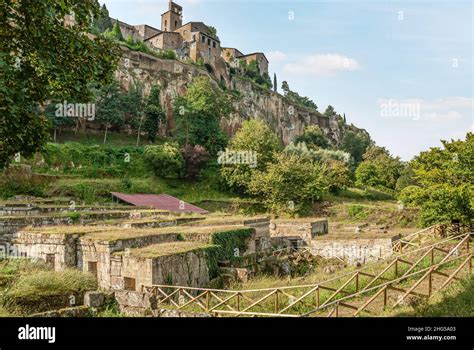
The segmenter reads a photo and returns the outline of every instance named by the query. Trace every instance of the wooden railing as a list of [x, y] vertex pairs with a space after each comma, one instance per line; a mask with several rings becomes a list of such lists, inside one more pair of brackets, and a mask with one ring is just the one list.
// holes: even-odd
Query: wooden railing
[[433, 241], [439, 239], [465, 234], [472, 232], [471, 226], [461, 225], [457, 225], [437, 224], [421, 230], [408, 235], [396, 241], [393, 245], [393, 251], [395, 252], [402, 253], [408, 249], [415, 247], [419, 247], [428, 241]]
[[[409, 295], [424, 296], [414, 290], [424, 281], [429, 279], [429, 285], [432, 285], [434, 275], [447, 277], [446, 281], [439, 290], [457, 278], [461, 271], [471, 271], [472, 252], [469, 245], [470, 235], [464, 234], [447, 238], [431, 245], [422, 247], [394, 256], [392, 260], [369, 264], [360, 269], [340, 275], [320, 283], [314, 284], [247, 290], [225, 290], [163, 285], [142, 286], [142, 291], [155, 294], [160, 304], [183, 310], [202, 311], [222, 316], [279, 316], [290, 317], [319, 315], [325, 310], [332, 308], [328, 316], [339, 316], [340, 308], [351, 309], [354, 317], [366, 311], [376, 298], [383, 294], [386, 301], [382, 304], [387, 307], [389, 292], [397, 291], [403, 294], [392, 307], [398, 306]], [[408, 289], [397, 285], [407, 281], [414, 284]], [[453, 266], [456, 270], [451, 274], [443, 273], [442, 270]], [[430, 286], [429, 297], [435, 290]]]

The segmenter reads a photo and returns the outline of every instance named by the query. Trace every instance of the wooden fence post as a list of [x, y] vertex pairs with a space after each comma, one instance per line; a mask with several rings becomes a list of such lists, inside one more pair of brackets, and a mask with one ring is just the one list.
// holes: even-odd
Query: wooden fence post
[[278, 295], [279, 291], [278, 289], [274, 295], [274, 303], [275, 313], [278, 313], [279, 307], [279, 300]]
[[432, 273], [430, 270], [429, 277], [428, 293], [428, 297], [431, 297], [432, 293]]

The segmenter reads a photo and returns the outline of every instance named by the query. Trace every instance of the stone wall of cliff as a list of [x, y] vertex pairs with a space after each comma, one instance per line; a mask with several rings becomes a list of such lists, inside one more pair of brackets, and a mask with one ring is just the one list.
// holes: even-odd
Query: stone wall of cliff
[[[311, 111], [293, 104], [286, 98], [278, 93], [262, 89], [251, 81], [241, 77], [234, 77], [231, 83], [233, 89], [238, 90], [240, 96], [235, 103], [235, 112], [228, 118], [221, 121], [222, 128], [231, 136], [239, 129], [243, 121], [250, 118], [261, 118], [268, 122], [280, 137], [284, 144], [289, 144], [295, 136], [301, 135], [307, 125], [318, 124], [331, 141], [336, 146], [341, 140], [344, 132], [345, 126], [341, 119], [329, 118], [318, 112]], [[174, 97], [184, 95], [193, 78], [200, 76], [206, 76], [218, 87], [217, 81], [203, 68], [175, 60], [162, 60], [149, 55], [122, 47], [122, 57], [116, 75], [123, 89], [127, 91], [133, 81], [139, 81], [144, 87], [144, 91], [146, 95], [154, 84], [161, 86], [161, 102], [167, 117], [167, 123], [162, 128], [161, 132], [167, 135], [174, 126], [173, 103]]]

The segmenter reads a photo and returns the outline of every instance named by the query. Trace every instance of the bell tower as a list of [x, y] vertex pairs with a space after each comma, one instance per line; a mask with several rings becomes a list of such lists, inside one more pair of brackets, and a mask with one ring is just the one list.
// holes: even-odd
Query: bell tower
[[177, 4], [172, 1], [169, 1], [169, 7], [168, 11], [161, 15], [161, 30], [167, 32], [173, 31], [182, 26], [182, 16], [183, 10], [181, 6]]

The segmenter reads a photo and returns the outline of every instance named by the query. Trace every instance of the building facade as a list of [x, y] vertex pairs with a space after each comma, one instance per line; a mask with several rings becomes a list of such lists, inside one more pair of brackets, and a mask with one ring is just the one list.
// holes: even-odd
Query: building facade
[[230, 79], [229, 68], [239, 68], [241, 60], [245, 60], [248, 64], [253, 60], [257, 61], [261, 74], [268, 73], [268, 61], [263, 53], [254, 53], [245, 55], [237, 49], [233, 48], [221, 48], [221, 42], [213, 30], [203, 22], [190, 22], [183, 24], [183, 7], [169, 0], [168, 10], [161, 15], [161, 30], [145, 24], [139, 25], [130, 25], [124, 22], [118, 21], [122, 35], [126, 39], [131, 37], [135, 40], [139, 40], [143, 41], [153, 49], [159, 51], [165, 51], [172, 50], [182, 59], [188, 59], [204, 67], [221, 82], [228, 83]]

